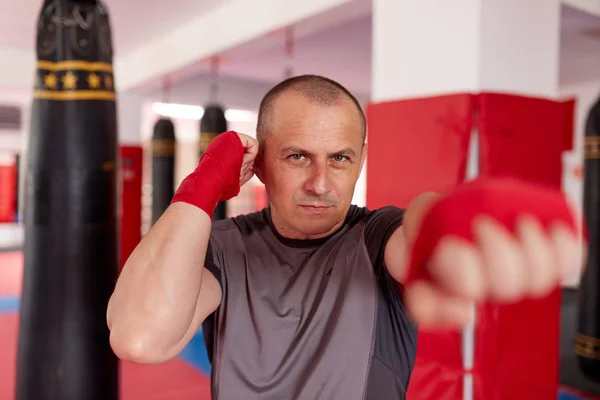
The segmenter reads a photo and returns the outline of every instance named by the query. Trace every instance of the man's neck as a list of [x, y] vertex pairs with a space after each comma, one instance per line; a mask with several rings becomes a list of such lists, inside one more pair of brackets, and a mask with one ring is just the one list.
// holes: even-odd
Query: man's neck
[[281, 237], [293, 240], [308, 240], [321, 239], [329, 236], [338, 231], [345, 221], [345, 218], [336, 224], [326, 232], [311, 235], [294, 229], [282, 219], [278, 215], [276, 210], [271, 206], [269, 206], [270, 216], [273, 227]]

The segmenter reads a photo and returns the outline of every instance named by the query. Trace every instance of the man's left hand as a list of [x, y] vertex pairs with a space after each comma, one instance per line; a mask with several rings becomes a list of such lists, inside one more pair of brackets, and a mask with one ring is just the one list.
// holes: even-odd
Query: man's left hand
[[412, 318], [423, 327], [458, 327], [468, 323], [472, 301], [489, 301], [504, 304], [527, 298], [540, 298], [555, 290], [564, 278], [577, 273], [582, 262], [582, 245], [574, 212], [561, 193], [513, 180], [483, 180], [464, 185], [455, 192], [436, 201], [424, 214], [410, 253], [410, 258], [405, 300]]

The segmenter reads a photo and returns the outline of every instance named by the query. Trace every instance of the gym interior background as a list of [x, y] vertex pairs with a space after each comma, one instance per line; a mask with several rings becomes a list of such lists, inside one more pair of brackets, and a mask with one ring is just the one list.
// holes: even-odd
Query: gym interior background
[[[114, 73], [118, 115], [118, 135], [122, 166], [119, 177], [123, 185], [139, 185], [139, 198], [128, 199], [135, 216], [121, 210], [121, 222], [136, 233], [129, 240], [137, 241], [152, 225], [152, 141], [154, 126], [161, 117], [173, 121], [175, 133], [175, 188], [197, 164], [201, 139], [200, 123], [205, 105], [215, 101], [224, 108], [228, 128], [254, 136], [259, 100], [270, 87], [290, 74], [314, 73], [331, 77], [351, 89], [367, 110], [371, 102], [386, 100], [382, 87], [395, 85], [377, 76], [382, 68], [381, 43], [393, 44], [394, 38], [383, 39], [376, 21], [382, 20], [375, 7], [386, 8], [385, 0], [175, 0], [164, 2], [104, 0], [110, 15], [114, 53]], [[0, 400], [14, 398], [19, 309], [22, 279], [24, 230], [23, 205], [36, 60], [36, 24], [43, 0], [0, 0], [0, 203]], [[522, 9], [525, 19], [536, 8], [547, 10], [555, 5], [558, 30], [533, 47], [533, 54], [521, 54], [519, 62], [555, 47], [554, 62], [546, 66], [556, 79], [555, 99], [573, 101], [572, 142], [562, 153], [561, 186], [578, 207], [582, 208], [585, 122], [591, 107], [600, 97], [600, 0], [505, 0], [505, 8]], [[144, 366], [122, 363], [120, 388], [123, 400], [209, 399], [209, 368], [201, 330], [179, 357], [162, 365]], [[560, 367], [559, 397], [565, 399], [600, 399], [600, 385], [582, 376], [576, 365], [574, 350], [579, 279], [578, 275], [563, 282], [560, 341], [556, 354]], [[491, 2], [458, 0], [444, 2], [419, 0], [430, 7], [431, 23], [424, 19], [412, 40], [417, 48], [423, 37], [422, 52], [436, 52], [426, 46], [441, 28], [440, 20], [451, 25], [472, 18], [459, 13], [468, 3], [485, 11]], [[262, 184], [254, 177], [227, 205], [228, 217], [260, 209], [267, 203]], [[448, 53], [427, 57], [434, 65], [425, 74], [462, 65], [461, 54]], [[368, 181], [369, 159], [358, 183], [353, 203], [368, 206]], [[522, 34], [526, 21], [508, 21], [494, 32], [515, 42], [514, 24]], [[464, 60], [466, 69], [476, 64], [489, 73], [494, 70], [481, 61]], [[472, 51], [481, 58], [494, 58], [482, 48]], [[475, 31], [494, 44], [493, 33]], [[403, 62], [410, 63], [415, 50], [409, 49]], [[475, 168], [477, 157], [470, 155], [469, 168]], [[544, 143], [539, 143], [539, 151], [544, 151]], [[403, 186], [401, 181], [387, 184]], [[127, 153], [126, 148], [140, 151]]]

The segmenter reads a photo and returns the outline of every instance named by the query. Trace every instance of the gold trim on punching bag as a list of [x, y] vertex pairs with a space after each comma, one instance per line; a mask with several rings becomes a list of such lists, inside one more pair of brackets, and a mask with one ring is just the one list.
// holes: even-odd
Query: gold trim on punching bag
[[581, 334], [577, 334], [576, 339], [576, 354], [577, 354], [586, 358], [596, 359], [600, 360], [600, 339], [598, 338], [591, 337]]
[[100, 100], [115, 101], [113, 70], [111, 64], [100, 62], [91, 62], [80, 60], [69, 60], [60, 62], [38, 61], [37, 66], [35, 86], [33, 97], [39, 99], [63, 101], [78, 100]]
[[600, 158], [600, 136], [584, 136], [584, 159], [596, 159]]
[[199, 150], [201, 154], [205, 152], [210, 143], [219, 135], [219, 133], [207, 132], [201, 132], [199, 142]]
[[175, 140], [169, 139], [152, 139], [152, 157], [175, 157]]

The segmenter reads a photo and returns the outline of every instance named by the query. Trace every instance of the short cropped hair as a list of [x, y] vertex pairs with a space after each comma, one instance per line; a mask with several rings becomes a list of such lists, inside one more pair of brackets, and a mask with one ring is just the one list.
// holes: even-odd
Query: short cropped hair
[[268, 91], [260, 103], [256, 133], [258, 142], [262, 146], [266, 136], [273, 106], [278, 97], [284, 93], [292, 91], [320, 105], [329, 106], [337, 104], [345, 98], [350, 100], [356, 107], [361, 119], [363, 138], [363, 143], [366, 137], [366, 120], [365, 115], [359, 102], [352, 93], [339, 83], [322, 76], [308, 74], [289, 78], [281, 82]]

